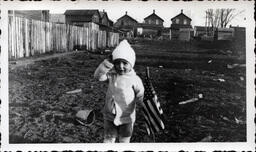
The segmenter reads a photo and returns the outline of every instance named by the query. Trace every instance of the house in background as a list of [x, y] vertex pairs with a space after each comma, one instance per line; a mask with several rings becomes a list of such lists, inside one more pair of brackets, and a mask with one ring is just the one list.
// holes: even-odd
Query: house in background
[[65, 19], [65, 15], [63, 14], [50, 14], [49, 22], [58, 23], [65, 24], [66, 23]]
[[101, 18], [100, 14], [98, 10], [66, 10], [64, 14], [65, 16], [66, 23], [69, 24], [79, 26], [85, 26], [88, 24], [86, 23], [91, 23], [100, 24]]
[[163, 25], [164, 20], [157, 15], [156, 16], [155, 10], [152, 11], [154, 12], [145, 18], [144, 19], [144, 23], [142, 23], [138, 24], [138, 33], [139, 35], [143, 35], [145, 37], [149, 37], [153, 38], [151, 37], [161, 36], [163, 28], [164, 28]]
[[190, 39], [191, 36], [193, 36], [193, 30], [191, 24], [192, 19], [187, 16], [183, 13], [183, 10], [181, 10], [181, 13], [171, 19], [172, 23], [170, 28], [171, 30], [171, 39], [183, 40], [186, 39], [184, 40]]
[[118, 19], [117, 20], [114, 24], [114, 27], [121, 31], [122, 35], [123, 36], [129, 38], [136, 36], [137, 30], [137, 26], [138, 22], [134, 19], [128, 15], [127, 14], [127, 10], [125, 14], [126, 15], [124, 15]]
[[37, 20], [46, 21], [44, 22], [49, 22], [49, 10], [20, 10], [16, 11], [18, 10], [13, 11], [9, 10], [8, 13], [9, 16], [13, 16], [25, 18], [30, 19]]
[[145, 18], [144, 19], [144, 23], [146, 24], [155, 25], [161, 27], [163, 27], [163, 24], [164, 20], [157, 15], [155, 14], [155, 10], [153, 10], [153, 13]]
[[107, 11], [106, 13], [104, 9], [103, 11], [100, 11], [101, 22], [100, 22], [102, 25], [109, 26], [109, 19], [107, 13]]
[[112, 21], [108, 18], [107, 11], [106, 13], [104, 9], [103, 11], [100, 11], [100, 15], [101, 19], [100, 17], [100, 22], [99, 26], [101, 30], [109, 31], [113, 31], [114, 30], [113, 27], [113, 21]]

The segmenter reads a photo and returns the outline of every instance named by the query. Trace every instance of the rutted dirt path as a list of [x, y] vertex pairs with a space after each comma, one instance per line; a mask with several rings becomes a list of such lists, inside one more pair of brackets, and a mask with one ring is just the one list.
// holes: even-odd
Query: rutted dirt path
[[35, 57], [26, 58], [20, 59], [13, 61], [8, 62], [10, 63], [9, 65], [10, 69], [14, 69], [18, 67], [26, 66], [42, 60], [46, 60], [54, 58], [62, 57], [76, 53], [82, 52], [80, 51], [74, 51], [72, 52], [68, 52], [53, 54], [46, 55]]

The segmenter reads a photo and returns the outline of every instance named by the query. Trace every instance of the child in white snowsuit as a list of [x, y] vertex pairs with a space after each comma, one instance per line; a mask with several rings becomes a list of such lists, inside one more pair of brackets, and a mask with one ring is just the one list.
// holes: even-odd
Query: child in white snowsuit
[[142, 82], [133, 69], [135, 62], [135, 52], [131, 47], [127, 40], [123, 40], [114, 50], [112, 54], [112, 59], [106, 59], [99, 65], [94, 74], [95, 78], [100, 81], [104, 81], [108, 80], [108, 89], [106, 94], [105, 105], [103, 110], [104, 126], [104, 143], [114, 143], [118, 137], [119, 142], [129, 143], [132, 135], [135, 118], [135, 114], [136, 102], [142, 102], [144, 93], [144, 87]]

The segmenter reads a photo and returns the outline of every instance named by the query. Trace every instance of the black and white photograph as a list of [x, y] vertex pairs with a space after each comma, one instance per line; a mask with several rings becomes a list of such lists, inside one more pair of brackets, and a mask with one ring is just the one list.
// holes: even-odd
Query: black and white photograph
[[255, 115], [254, 100], [255, 96], [254, 75], [254, 67], [255, 63], [254, 46], [255, 40], [253, 35], [255, 24], [253, 17], [254, 10], [252, 1], [195, 2], [153, 1], [35, 1], [28, 2], [13, 1], [6, 1], [1, 4], [1, 86], [1, 118], [2, 150], [69, 150], [98, 150], [103, 151], [112, 150], [116, 151], [133, 150], [164, 150], [171, 151], [184, 150], [188, 151], [201, 150], [255, 150], [255, 128], [254, 119]]

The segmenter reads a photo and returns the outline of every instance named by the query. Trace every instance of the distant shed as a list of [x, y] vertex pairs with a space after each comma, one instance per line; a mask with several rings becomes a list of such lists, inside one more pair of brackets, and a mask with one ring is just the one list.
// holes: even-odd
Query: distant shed
[[101, 20], [100, 14], [98, 10], [66, 10], [64, 14], [65, 16], [66, 23], [69, 24], [73, 25], [82, 26], [86, 23], [92, 22], [98, 24], [100, 24], [100, 18]]
[[234, 36], [234, 29], [232, 28], [218, 28], [217, 31], [217, 40], [232, 40]]
[[235, 26], [237, 27], [233, 26], [230, 26], [230, 28], [234, 29], [234, 35], [233, 44], [234, 50], [236, 54], [245, 54], [246, 50], [246, 29], [245, 27], [241, 27]]
[[207, 27], [203, 26], [194, 26], [194, 37], [200, 37], [204, 35], [206, 35], [207, 31]]

